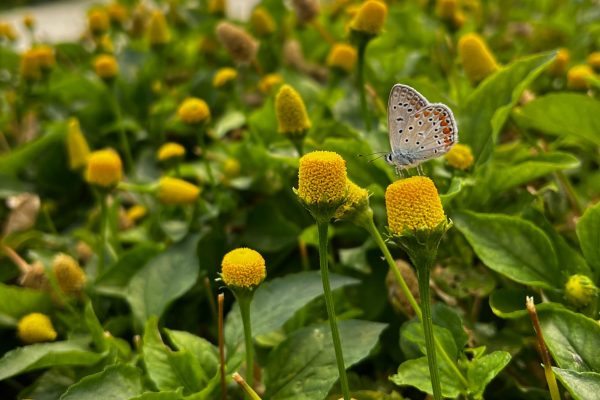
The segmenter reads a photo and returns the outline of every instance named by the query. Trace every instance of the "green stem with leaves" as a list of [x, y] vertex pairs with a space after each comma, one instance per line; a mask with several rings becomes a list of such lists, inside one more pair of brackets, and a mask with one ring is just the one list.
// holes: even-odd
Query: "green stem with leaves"
[[116, 120], [117, 120], [118, 130], [119, 139], [121, 147], [123, 151], [127, 165], [130, 171], [134, 171], [134, 166], [132, 154], [128, 139], [127, 138], [125, 130], [123, 126], [122, 116], [122, 112], [119, 103], [118, 99], [116, 86], [114, 81], [112, 85], [111, 97]]
[[329, 279], [328, 264], [328, 238], [327, 234], [329, 225], [328, 221], [317, 221], [319, 244], [319, 248], [320, 268], [325, 300], [332, 336], [342, 391], [344, 400], [350, 400], [350, 391], [345, 369], [342, 349], [333, 300]]
[[366, 130], [369, 131], [371, 130], [371, 120], [368, 109], [367, 105], [365, 84], [364, 79], [364, 72], [365, 60], [366, 48], [369, 42], [368, 40], [364, 38], [358, 41], [357, 60], [357, 88], [359, 92], [360, 99], [361, 111], [363, 118]]
[[107, 234], [108, 216], [107, 193], [101, 192], [99, 197], [100, 201], [100, 230], [98, 248], [98, 264], [97, 271], [98, 275], [104, 271], [105, 263], [105, 258], [107, 243]]

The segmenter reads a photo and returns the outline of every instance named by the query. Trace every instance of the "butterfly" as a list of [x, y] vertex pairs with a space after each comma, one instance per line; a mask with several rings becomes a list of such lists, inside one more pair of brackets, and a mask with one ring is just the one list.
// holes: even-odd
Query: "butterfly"
[[440, 156], [448, 152], [453, 145], [458, 141], [458, 128], [452, 112], [448, 106], [440, 103], [429, 103], [425, 97], [412, 87], [400, 84], [395, 84], [390, 93], [388, 103], [388, 128], [391, 151], [384, 156], [387, 163], [396, 167], [397, 173], [406, 168], [416, 167], [423, 162]]

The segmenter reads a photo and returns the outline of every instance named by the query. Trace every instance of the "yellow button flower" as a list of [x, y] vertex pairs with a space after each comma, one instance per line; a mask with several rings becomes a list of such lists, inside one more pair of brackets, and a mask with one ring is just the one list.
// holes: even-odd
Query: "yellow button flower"
[[37, 53], [34, 48], [26, 51], [21, 55], [20, 64], [20, 74], [23, 79], [27, 81], [32, 81], [37, 80], [41, 78], [41, 68], [39, 64], [39, 59]]
[[455, 13], [457, 12], [458, 4], [457, 0], [436, 0], [436, 6], [435, 10], [438, 17], [443, 20], [453, 20]]
[[219, 40], [227, 50], [233, 59], [237, 62], [243, 64], [251, 63], [256, 57], [258, 49], [258, 43], [246, 31], [239, 27], [228, 22], [220, 22], [216, 28], [216, 33]]
[[197, 201], [200, 191], [199, 187], [186, 181], [180, 179], [169, 177], [162, 177], [159, 182], [157, 197], [161, 203], [170, 205], [181, 204], [191, 204]]
[[594, 301], [595, 301], [598, 294], [598, 289], [590, 278], [584, 275], [578, 274], [570, 276], [565, 286], [565, 296], [569, 302], [578, 307], [585, 307]]
[[587, 64], [595, 70], [597, 71], [600, 70], [600, 51], [596, 51], [588, 55], [587, 59], [586, 60]]
[[225, 285], [243, 288], [250, 288], [258, 285], [266, 278], [266, 270], [265, 261], [261, 254], [256, 251], [249, 248], [238, 248], [231, 251], [224, 256], [221, 264], [222, 268], [221, 276]]
[[102, 79], [107, 81], [112, 79], [118, 74], [119, 68], [117, 61], [114, 56], [106, 54], [97, 56], [94, 60], [94, 70], [97, 75]]
[[221, 68], [214, 74], [212, 83], [213, 87], [218, 88], [222, 87], [231, 82], [237, 79], [237, 70], [229, 67]]
[[594, 72], [590, 66], [586, 65], [577, 65], [571, 68], [570, 68], [567, 74], [567, 86], [572, 89], [579, 90], [587, 90], [589, 87], [588, 79], [594, 77]]
[[383, 29], [387, 17], [388, 9], [386, 4], [377, 0], [367, 0], [362, 4], [352, 21], [350, 26], [352, 30], [370, 35], [378, 35]]
[[38, 64], [42, 70], [47, 71], [51, 70], [55, 66], [56, 62], [54, 51], [52, 47], [45, 45], [40, 45], [34, 49], [38, 62]]
[[293, 135], [296, 134], [303, 134], [312, 126], [303, 101], [301, 97], [295, 89], [288, 85], [285, 85], [280, 88], [276, 98], [276, 115], [278, 123], [278, 129], [280, 133]]
[[186, 152], [184, 147], [177, 143], [169, 142], [162, 145], [159, 149], [157, 153], [157, 157], [158, 161], [164, 162], [164, 161], [175, 158], [180, 158], [184, 156]]
[[17, 34], [14, 28], [11, 24], [7, 23], [0, 22], [0, 39], [4, 38], [11, 42], [16, 40], [17, 38]]
[[52, 268], [53, 272], [60, 287], [63, 292], [68, 295], [76, 295], [80, 293], [85, 286], [86, 276], [82, 269], [74, 258], [66, 254], [60, 253], [53, 258]]
[[259, 80], [258, 86], [259, 90], [264, 94], [270, 93], [273, 89], [277, 87], [283, 83], [283, 77], [279, 74], [275, 73], [268, 74]]
[[401, 235], [404, 229], [414, 230], [421, 229], [434, 229], [446, 219], [438, 192], [433, 182], [430, 178], [421, 176], [416, 176], [400, 180], [393, 183], [388, 186], [385, 196], [388, 219], [388, 225], [391, 233]]
[[365, 189], [360, 187], [350, 180], [348, 178], [347, 183], [347, 196], [344, 202], [336, 211], [333, 218], [343, 219], [348, 217], [357, 212], [363, 211], [368, 204], [369, 192]]
[[209, 13], [214, 14], [222, 14], [225, 12], [226, 8], [226, 0], [209, 0], [208, 7], [208, 9]]
[[210, 110], [207, 104], [204, 100], [197, 98], [193, 97], [189, 97], [182, 102], [178, 109], [177, 113], [180, 120], [189, 125], [193, 125], [201, 123], [210, 119]]
[[160, 10], [155, 10], [152, 14], [149, 21], [147, 30], [148, 36], [148, 40], [151, 46], [161, 46], [165, 45], [169, 43], [171, 39], [171, 35], [164, 15]]
[[225, 160], [223, 164], [223, 173], [227, 178], [235, 177], [239, 175], [241, 171], [241, 165], [239, 161], [235, 158], [230, 157]]
[[334, 45], [329, 53], [327, 60], [327, 65], [331, 68], [335, 68], [339, 69], [348, 73], [353, 70], [357, 60], [357, 50], [349, 44], [339, 43]]
[[30, 30], [34, 29], [35, 25], [36, 25], [36, 21], [35, 17], [31, 14], [26, 14], [23, 18], [23, 24], [26, 28]]
[[565, 48], [561, 48], [558, 52], [555, 59], [548, 69], [549, 74], [556, 76], [560, 76], [564, 74], [569, 63], [570, 59], [570, 54], [569, 50]]
[[27, 344], [39, 343], [40, 342], [54, 341], [57, 336], [57, 332], [55, 331], [51, 321], [48, 316], [40, 313], [30, 313], [19, 320], [17, 327], [17, 334], [21, 341]]
[[90, 32], [95, 36], [100, 36], [107, 32], [109, 28], [110, 23], [109, 18], [107, 14], [104, 10], [100, 9], [93, 9], [88, 15], [88, 24]]
[[90, 154], [90, 148], [80, 128], [79, 121], [75, 118], [71, 118], [68, 123], [67, 144], [67, 151], [69, 159], [69, 163], [70, 169], [75, 170], [82, 168], [87, 164], [87, 161]]
[[253, 10], [250, 20], [250, 24], [253, 31], [259, 36], [268, 36], [274, 33], [276, 29], [276, 24], [273, 18], [269, 12], [265, 8], [261, 7], [258, 7]]
[[303, 23], [307, 23], [311, 21], [318, 15], [319, 11], [319, 4], [318, 0], [292, 0], [292, 6], [296, 14], [298, 20]]
[[314, 151], [301, 157], [299, 163], [299, 178], [298, 195], [303, 202], [309, 205], [324, 203], [332, 203], [341, 202], [345, 198], [347, 190], [346, 162], [340, 155], [334, 152], [326, 151]]
[[88, 159], [86, 173], [85, 177], [88, 182], [92, 184], [107, 188], [116, 185], [122, 178], [122, 162], [117, 152], [112, 149], [106, 149], [92, 152]]
[[468, 145], [457, 143], [452, 147], [448, 153], [446, 153], [445, 157], [449, 165], [457, 169], [464, 170], [468, 169], [473, 165], [474, 159], [471, 149]]
[[136, 222], [146, 216], [148, 211], [147, 208], [141, 205], [134, 205], [127, 210], [126, 215], [128, 219], [134, 222]]
[[121, 24], [121, 25], [125, 23], [127, 19], [128, 15], [128, 11], [126, 7], [119, 3], [115, 2], [107, 5], [106, 7], [106, 11], [110, 19], [114, 23]]
[[472, 84], [476, 84], [498, 70], [499, 67], [493, 55], [482, 38], [478, 35], [474, 33], [468, 33], [460, 38], [458, 45], [458, 53], [466, 74]]

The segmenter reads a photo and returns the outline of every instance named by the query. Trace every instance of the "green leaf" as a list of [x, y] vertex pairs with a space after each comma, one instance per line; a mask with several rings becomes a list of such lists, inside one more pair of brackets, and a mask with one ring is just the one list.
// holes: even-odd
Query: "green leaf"
[[0, 309], [0, 315], [3, 320], [10, 321], [15, 327], [18, 320], [25, 315], [34, 312], [38, 312], [46, 314], [50, 312], [52, 308], [52, 302], [48, 293], [42, 291], [14, 286], [0, 283]]
[[448, 206], [454, 197], [456, 197], [461, 191], [463, 187], [463, 179], [457, 177], [453, 177], [450, 184], [445, 194], [440, 194], [440, 198], [444, 207]]
[[244, 113], [236, 110], [225, 112], [222, 117], [217, 120], [214, 125], [214, 137], [220, 139], [226, 135], [230, 131], [241, 127], [245, 124], [246, 120]]
[[177, 350], [186, 351], [190, 353], [196, 360], [202, 374], [202, 379], [200, 383], [203, 385], [207, 385], [210, 379], [217, 374], [219, 364], [218, 351], [216, 347], [205, 339], [184, 331], [177, 331], [165, 329], [165, 331], [169, 339]]
[[189, 351], [174, 351], [167, 347], [163, 342], [158, 329], [158, 320], [154, 315], [148, 319], [145, 329], [143, 340], [142, 354], [148, 375], [150, 379], [156, 386], [160, 390], [176, 390], [180, 387], [184, 387], [184, 393], [189, 394], [202, 390], [201, 382], [203, 378], [203, 373], [194, 356]]
[[598, 117], [600, 113], [600, 102], [592, 97], [583, 94], [564, 92], [559, 93], [553, 93], [537, 98], [515, 111], [514, 116], [519, 125], [538, 130], [544, 133], [561, 136], [569, 135], [587, 140], [600, 146], [600, 121]]
[[[291, 274], [264, 283], [256, 290], [251, 306], [251, 323], [254, 337], [266, 334], [278, 329], [300, 309], [308, 303], [323, 294], [322, 281], [319, 273], [314, 271]], [[225, 328], [225, 336], [230, 355], [243, 340], [243, 333], [239, 308], [236, 304], [228, 316]], [[332, 290], [351, 284], [358, 283], [355, 279], [334, 274], [330, 274], [330, 284]]]
[[583, 372], [600, 372], [600, 357], [598, 357], [598, 349], [600, 349], [600, 325], [594, 320], [586, 317], [581, 314], [565, 310], [551, 310], [538, 312], [545, 341], [554, 359], [560, 368]]
[[160, 317], [166, 308], [171, 302], [185, 293], [194, 285], [199, 274], [198, 259], [196, 248], [198, 240], [198, 235], [193, 235], [174, 245], [166, 251], [160, 254], [151, 260], [135, 274], [129, 283], [126, 297], [131, 307], [137, 323], [140, 327], [144, 325], [149, 316], [154, 315]]
[[525, 304], [526, 296], [533, 297], [538, 311], [556, 309], [564, 309], [563, 305], [559, 303], [542, 302], [537, 293], [531, 289], [519, 289], [499, 288], [492, 293], [489, 300], [490, 308], [492, 309], [493, 313], [502, 318], [511, 319], [523, 317], [528, 315]]
[[558, 379], [575, 400], [587, 400], [596, 399], [600, 390], [600, 373], [592, 372], [580, 372], [553, 367], [553, 370]]
[[[266, 392], [264, 397], [273, 400], [281, 399], [292, 400], [311, 400], [324, 398], [339, 377], [330, 329], [328, 323], [304, 328], [294, 332], [270, 354], [267, 363]], [[346, 369], [350, 367], [367, 356], [374, 346], [378, 343], [378, 339], [386, 324], [364, 321], [352, 320], [338, 321]]]
[[267, 252], [274, 252], [296, 245], [301, 229], [295, 224], [288, 219], [275, 207], [273, 202], [268, 202], [254, 207], [248, 216], [247, 227], [244, 233], [242, 241], [252, 248]]
[[585, 259], [594, 270], [596, 275], [600, 274], [600, 202], [593, 206], [589, 207], [584, 213], [577, 223], [576, 230]]
[[[412, 386], [426, 393], [433, 394], [427, 358], [422, 356], [421, 358], [408, 360], [404, 362], [400, 365], [396, 374], [392, 375], [389, 379], [395, 384], [399, 386]], [[441, 363], [440, 374], [440, 380], [443, 397], [454, 398], [459, 396], [462, 389], [460, 385], [460, 381]]]
[[[417, 345], [422, 355], [426, 355], [426, 349], [425, 336], [423, 330], [422, 323], [419, 321], [412, 321], [403, 325], [401, 329], [401, 340], [407, 340], [412, 343]], [[440, 342], [447, 353], [452, 359], [457, 359], [458, 355], [458, 350], [452, 334], [449, 330], [439, 326], [435, 325], [433, 327], [435, 336]]]
[[43, 373], [33, 384], [20, 394], [23, 398], [28, 398], [38, 400], [57, 400], [69, 387], [75, 383], [75, 378], [68, 371], [67, 373], [61, 367], [51, 369]]
[[486, 266], [514, 281], [536, 287], [551, 288], [562, 288], [563, 283], [555, 252], [550, 241], [543, 231], [530, 222], [517, 217], [497, 214], [485, 214], [465, 211], [452, 214], [455, 225], [465, 236], [477, 255]]
[[541, 73], [554, 57], [554, 53], [545, 53], [532, 56], [515, 61], [502, 69], [481, 83], [467, 99], [463, 108], [460, 113], [459, 136], [462, 143], [468, 144], [471, 148], [478, 164], [485, 162], [490, 156], [499, 133], [509, 115], [510, 111], [517, 103], [522, 93], [537, 76]]
[[434, 324], [445, 329], [452, 334], [457, 349], [462, 350], [467, 343], [469, 338], [463, 326], [462, 321], [458, 313], [452, 308], [442, 303], [437, 303], [432, 306], [432, 319]]
[[142, 376], [141, 371], [136, 367], [123, 364], [118, 364], [107, 367], [104, 371], [94, 374], [85, 377], [71, 387], [61, 396], [60, 400], [78, 400], [115, 399], [128, 399], [143, 393]]
[[481, 398], [482, 397], [486, 387], [503, 368], [510, 362], [511, 358], [510, 354], [504, 351], [496, 351], [475, 359], [469, 363], [467, 374], [470, 392], [477, 398]]
[[58, 342], [35, 344], [17, 348], [6, 353], [0, 360], [0, 380], [8, 378], [29, 371], [56, 366], [68, 365], [77, 366], [87, 366], [95, 364], [102, 359], [104, 355], [89, 351], [88, 348], [79, 342], [71, 341], [62, 341]]
[[160, 392], [146, 392], [139, 396], [129, 399], [130, 400], [183, 400], [184, 398], [183, 394], [179, 391], [162, 391]]

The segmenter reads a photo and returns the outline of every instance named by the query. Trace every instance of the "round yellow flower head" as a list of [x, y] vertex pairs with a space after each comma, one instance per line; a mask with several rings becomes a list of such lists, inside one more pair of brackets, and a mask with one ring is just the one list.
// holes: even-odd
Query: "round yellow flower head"
[[11, 24], [7, 23], [1, 23], [0, 21], [0, 39], [3, 38], [7, 39], [9, 41], [13, 41], [17, 39], [17, 34], [14, 28]]
[[107, 5], [106, 8], [107, 13], [111, 21], [114, 23], [122, 25], [126, 22], [128, 16], [128, 12], [126, 7], [119, 3], [115, 2]]
[[268, 74], [259, 80], [258, 86], [259, 90], [264, 94], [270, 93], [273, 89], [277, 87], [283, 83], [283, 77], [279, 74], [275, 73]]
[[158, 161], [163, 162], [175, 158], [180, 158], [184, 157], [186, 152], [184, 147], [177, 143], [169, 142], [162, 145], [159, 149], [157, 153], [157, 157]]
[[53, 341], [57, 338], [57, 334], [48, 316], [40, 313], [30, 313], [19, 320], [17, 327], [17, 334], [20, 340], [26, 344], [30, 344], [42, 342]]
[[226, 177], [234, 177], [238, 176], [241, 171], [241, 167], [240, 163], [236, 158], [232, 158], [230, 157], [225, 160], [223, 164], [223, 172]]
[[461, 29], [464, 24], [467, 18], [465, 14], [462, 10], [457, 10], [452, 18], [452, 24], [455, 29]]
[[200, 191], [199, 187], [186, 181], [180, 179], [169, 177], [162, 177], [159, 182], [157, 197], [161, 203], [170, 205], [181, 204], [191, 204], [197, 201]]
[[259, 36], [268, 36], [274, 33], [276, 29], [276, 25], [275, 21], [269, 12], [265, 8], [261, 7], [256, 7], [253, 11], [250, 20], [250, 24], [253, 31]]
[[472, 84], [476, 84], [498, 70], [499, 67], [493, 55], [482, 38], [477, 33], [469, 33], [462, 36], [458, 43], [458, 53], [466, 74]]
[[209, 0], [208, 9], [209, 13], [214, 14], [222, 14], [225, 12], [226, 8], [226, 0]]
[[292, 0], [292, 6], [294, 10], [299, 21], [303, 23], [307, 23], [311, 21], [318, 15], [319, 11], [319, 4], [318, 0]]
[[375, 0], [366, 0], [361, 6], [352, 20], [350, 27], [353, 31], [364, 33], [371, 36], [378, 35], [384, 27], [388, 11], [387, 5], [381, 1]]
[[327, 59], [327, 63], [328, 67], [338, 69], [343, 71], [349, 73], [353, 70], [357, 60], [357, 50], [349, 44], [339, 43], [334, 45], [330, 51]]
[[433, 182], [430, 178], [422, 176], [416, 176], [400, 180], [390, 184], [387, 188], [385, 196], [389, 230], [393, 234], [401, 235], [405, 229], [413, 230], [422, 229], [427, 229], [432, 230], [446, 219], [438, 192]]
[[75, 259], [66, 254], [61, 253], [56, 255], [52, 264], [52, 270], [61, 289], [66, 295], [75, 295], [79, 294], [85, 285], [86, 275]]
[[35, 17], [31, 14], [26, 14], [23, 18], [23, 24], [26, 28], [30, 30], [34, 29], [35, 25], [36, 25], [36, 21]]
[[347, 196], [344, 202], [336, 211], [333, 218], [344, 219], [349, 217], [355, 213], [363, 211], [368, 205], [369, 194], [367, 190], [357, 185], [347, 178]]
[[90, 148], [80, 128], [79, 121], [75, 118], [71, 118], [68, 122], [67, 145], [67, 149], [69, 160], [69, 165], [70, 169], [75, 170], [82, 168], [87, 164], [87, 161], [90, 154]]
[[569, 50], [565, 48], [561, 48], [557, 53], [556, 57], [552, 64], [549, 66], [548, 71], [552, 76], [560, 76], [564, 74], [569, 63], [570, 59], [570, 54]]
[[152, 14], [149, 21], [148, 26], [148, 40], [151, 46], [155, 47], [165, 45], [169, 43], [171, 39], [171, 35], [164, 15], [160, 10], [155, 10]]
[[570, 276], [565, 286], [565, 296], [569, 302], [578, 307], [585, 307], [594, 301], [595, 301], [598, 294], [598, 289], [594, 284], [592, 280], [587, 276], [579, 274]]
[[95, 9], [90, 11], [88, 15], [88, 24], [90, 32], [95, 36], [100, 36], [108, 31], [110, 22], [107, 14], [104, 10], [100, 9]]
[[278, 128], [279, 132], [288, 135], [303, 134], [312, 126], [306, 110], [303, 100], [297, 91], [289, 85], [283, 85], [278, 91], [275, 102], [276, 111], [276, 115], [278, 122]]
[[220, 22], [216, 28], [216, 33], [219, 40], [235, 61], [241, 64], [251, 63], [255, 59], [258, 49], [258, 42], [244, 30], [241, 28], [228, 22]]
[[586, 60], [587, 64], [595, 70], [597, 71], [600, 70], [600, 51], [596, 51], [588, 55], [587, 59]]
[[210, 110], [207, 104], [204, 100], [194, 97], [190, 97], [185, 99], [181, 104], [178, 109], [177, 113], [180, 120], [189, 125], [193, 125], [201, 123], [210, 119]]
[[347, 189], [346, 162], [340, 155], [334, 152], [326, 151], [314, 151], [301, 157], [299, 163], [299, 178], [298, 195], [303, 202], [309, 205], [323, 203], [334, 203], [343, 201], [346, 195]]
[[45, 45], [40, 45], [34, 49], [38, 62], [38, 64], [43, 71], [49, 71], [55, 66], [56, 62], [54, 51], [52, 47]]
[[457, 143], [451, 148], [449, 152], [444, 155], [449, 165], [456, 169], [465, 170], [469, 168], [473, 165], [474, 159], [471, 149], [468, 145]]
[[252, 288], [257, 286], [266, 278], [266, 270], [265, 261], [261, 254], [256, 251], [249, 248], [238, 248], [227, 253], [223, 258], [221, 266], [222, 266], [221, 276], [223, 281], [226, 285], [242, 288]]
[[237, 70], [229, 67], [221, 68], [214, 74], [212, 83], [214, 88], [219, 88], [224, 86], [230, 82], [234, 81], [237, 77]]
[[21, 55], [20, 66], [20, 74], [23, 79], [27, 81], [32, 81], [37, 80], [41, 78], [41, 68], [39, 64], [39, 59], [37, 53], [34, 48], [26, 51]]
[[111, 38], [109, 34], [102, 36], [98, 44], [101, 51], [105, 53], [112, 54], [114, 53], [114, 46]]
[[590, 66], [586, 65], [576, 65], [569, 69], [567, 76], [567, 87], [571, 89], [580, 90], [587, 90], [589, 87], [588, 79], [594, 77], [594, 72]]
[[146, 216], [148, 211], [146, 207], [142, 206], [143, 205], [136, 204], [131, 207], [127, 210], [126, 215], [128, 219], [134, 222], [136, 222]]
[[87, 182], [99, 186], [107, 188], [116, 185], [122, 178], [122, 162], [118, 154], [115, 150], [109, 148], [102, 150], [92, 152], [88, 159], [86, 173], [85, 177]]
[[451, 20], [453, 19], [458, 7], [457, 0], [437, 0], [436, 3], [436, 9], [435, 7], [436, 14], [440, 19], [447, 20]]
[[119, 67], [116, 59], [113, 55], [103, 54], [98, 56], [94, 60], [94, 70], [97, 75], [103, 80], [108, 81], [112, 79], [117, 75], [119, 71]]

